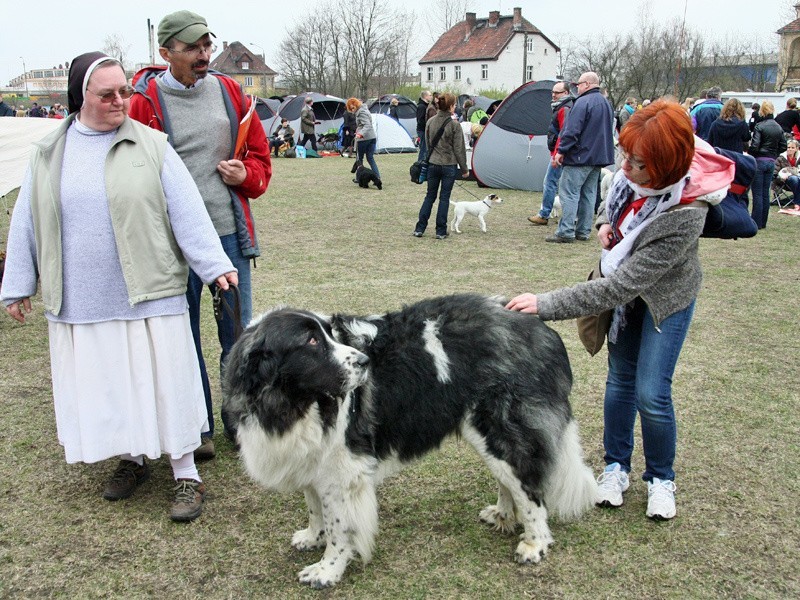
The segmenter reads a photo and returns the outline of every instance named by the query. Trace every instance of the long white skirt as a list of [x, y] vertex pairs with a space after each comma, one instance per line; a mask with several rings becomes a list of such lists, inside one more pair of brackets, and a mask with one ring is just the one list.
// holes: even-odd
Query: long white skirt
[[190, 328], [188, 313], [178, 315], [154, 317], [138, 320], [118, 320], [89, 324], [48, 323], [55, 412], [59, 442], [64, 448], [67, 463], [92, 463], [123, 454], [145, 455], [154, 460], [165, 453], [176, 459], [200, 446], [200, 432], [207, 429], [207, 416], [198, 362]]

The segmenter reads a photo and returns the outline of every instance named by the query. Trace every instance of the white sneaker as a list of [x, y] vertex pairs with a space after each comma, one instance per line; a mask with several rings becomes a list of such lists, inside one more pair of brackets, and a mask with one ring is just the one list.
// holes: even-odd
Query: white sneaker
[[674, 482], [669, 480], [661, 480], [653, 477], [653, 481], [648, 483], [648, 502], [646, 516], [655, 520], [668, 520], [674, 518], [676, 514], [676, 508], [674, 496], [676, 489]]
[[627, 473], [622, 470], [620, 464], [615, 462], [607, 466], [602, 474], [597, 478], [598, 486], [596, 504], [600, 506], [611, 507], [620, 507], [623, 503], [623, 493], [629, 488], [629, 478]]

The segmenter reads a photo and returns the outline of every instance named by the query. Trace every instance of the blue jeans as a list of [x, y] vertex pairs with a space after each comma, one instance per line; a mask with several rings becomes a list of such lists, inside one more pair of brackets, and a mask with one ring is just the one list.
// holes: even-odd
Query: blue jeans
[[555, 197], [558, 192], [559, 182], [563, 167], [555, 167], [549, 162], [543, 184], [543, 190], [542, 205], [538, 215], [542, 218], [549, 219], [554, 203]]
[[[439, 165], [431, 163], [428, 168], [427, 193], [420, 209], [415, 231], [424, 232], [427, 226], [437, 194], [439, 194], [439, 203], [436, 216], [436, 235], [447, 235], [447, 226], [450, 196], [454, 185], [458, 167], [457, 165]], [[439, 189], [441, 183], [441, 191]]]
[[594, 208], [601, 167], [591, 166], [571, 166], [567, 165], [562, 168], [559, 186], [559, 194], [562, 207], [562, 216], [555, 234], [560, 237], [572, 239], [576, 237], [587, 238], [591, 235], [594, 218]]
[[619, 332], [616, 343], [609, 343], [608, 373], [604, 401], [604, 443], [606, 464], [619, 463], [624, 472], [631, 471], [631, 457], [634, 445], [634, 428], [637, 412], [640, 416], [645, 463], [644, 480], [650, 481], [655, 477], [664, 480], [674, 480], [673, 468], [677, 435], [671, 389], [674, 370], [693, 315], [695, 301], [686, 308], [664, 319], [656, 330], [652, 316], [641, 298], [636, 299], [633, 310], [628, 313], [626, 326]]
[[[208, 434], [214, 436], [214, 423], [212, 402], [208, 376], [202, 350], [200, 329], [201, 299], [204, 284], [194, 272], [190, 271], [186, 296], [189, 309], [190, 323], [199, 363], [204, 394], [206, 403], [209, 428]], [[239, 286], [241, 301], [241, 319], [243, 328], [251, 321], [252, 311], [250, 260], [243, 256], [235, 233], [220, 237], [223, 249], [238, 272]], [[234, 336], [235, 332], [233, 319], [223, 311], [223, 319], [217, 323], [218, 340], [222, 349], [220, 360], [220, 373], [227, 356], [235, 341]], [[227, 432], [235, 432], [235, 425], [227, 422], [223, 413], [223, 424]], [[232, 292], [226, 292], [224, 296], [232, 308], [234, 299]], [[208, 286], [212, 296], [217, 287], [215, 283]]]
[[421, 161], [425, 159], [427, 154], [427, 147], [425, 137], [425, 130], [421, 131], [417, 130], [417, 135], [419, 138], [419, 148], [418, 161]]
[[374, 159], [374, 154], [376, 147], [376, 138], [369, 140], [359, 140], [357, 143], [357, 161], [363, 161], [366, 154], [366, 159], [376, 177], [380, 178], [380, 173]]
[[751, 215], [760, 230], [766, 227], [770, 206], [769, 195], [775, 161], [771, 159], [758, 158], [756, 161], [757, 165], [755, 174], [752, 183], [752, 187], [753, 203], [751, 211]]
[[792, 190], [793, 194], [793, 202], [796, 206], [800, 206], [800, 177], [794, 176], [790, 176], [786, 181], [788, 187]]

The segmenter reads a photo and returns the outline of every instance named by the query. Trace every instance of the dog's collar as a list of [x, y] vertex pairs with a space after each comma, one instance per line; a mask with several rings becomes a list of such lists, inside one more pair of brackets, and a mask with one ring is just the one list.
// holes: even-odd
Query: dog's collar
[[486, 199], [483, 199], [482, 202], [483, 203], [489, 207], [491, 207], [491, 202], [487, 202]]

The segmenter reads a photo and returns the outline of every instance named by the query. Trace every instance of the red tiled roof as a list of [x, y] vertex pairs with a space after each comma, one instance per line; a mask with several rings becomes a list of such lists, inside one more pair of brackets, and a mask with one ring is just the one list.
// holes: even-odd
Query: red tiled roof
[[449, 62], [459, 60], [471, 60], [496, 59], [512, 38], [515, 33], [531, 33], [540, 35], [546, 40], [557, 50], [560, 49], [540, 31], [526, 19], [521, 18], [521, 28], [515, 29], [513, 23], [513, 16], [500, 16], [496, 26], [489, 26], [487, 18], [475, 20], [475, 26], [471, 28], [467, 38], [468, 24], [466, 20], [460, 22], [442, 35], [433, 46], [422, 58], [419, 63]]
[[[229, 75], [238, 74], [277, 75], [275, 71], [268, 67], [260, 55], [252, 53], [241, 42], [235, 41], [230, 43], [226, 49], [217, 57], [211, 62], [210, 67], [216, 70]], [[241, 68], [241, 62], [249, 62], [249, 68], [245, 70]]]
[[796, 33], [800, 32], [800, 17], [779, 29], [776, 33], [780, 34], [787, 33]]

